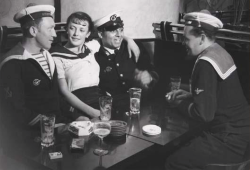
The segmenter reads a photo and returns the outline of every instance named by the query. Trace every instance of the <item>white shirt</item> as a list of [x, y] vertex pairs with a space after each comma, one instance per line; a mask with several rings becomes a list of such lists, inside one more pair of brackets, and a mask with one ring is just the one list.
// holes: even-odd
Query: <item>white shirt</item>
[[96, 86], [99, 84], [99, 76], [100, 68], [98, 63], [96, 62], [94, 54], [99, 51], [100, 45], [98, 41], [94, 40], [91, 41], [84, 44], [91, 50], [89, 51], [91, 51], [89, 55], [82, 59], [81, 58], [77, 59], [68, 59], [57, 57], [53, 57], [56, 64], [57, 69], [58, 73], [58, 79], [60, 79], [65, 78], [67, 82], [68, 86], [68, 87], [71, 92], [78, 89], [83, 88], [89, 87]]

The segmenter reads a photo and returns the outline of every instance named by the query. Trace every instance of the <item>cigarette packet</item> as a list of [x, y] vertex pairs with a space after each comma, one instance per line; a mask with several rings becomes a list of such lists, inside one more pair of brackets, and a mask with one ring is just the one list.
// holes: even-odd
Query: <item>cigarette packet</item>
[[60, 152], [52, 152], [54, 153], [49, 153], [50, 160], [51, 159], [58, 159], [63, 157], [62, 153]]
[[84, 148], [84, 139], [82, 138], [83, 139], [73, 138], [71, 143], [70, 148], [74, 150], [83, 150]]

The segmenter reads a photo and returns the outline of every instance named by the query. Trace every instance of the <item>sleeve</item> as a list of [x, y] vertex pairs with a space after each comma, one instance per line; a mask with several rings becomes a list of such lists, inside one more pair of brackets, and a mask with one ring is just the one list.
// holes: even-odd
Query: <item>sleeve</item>
[[219, 79], [218, 75], [210, 63], [206, 61], [200, 60], [199, 60], [194, 71], [193, 78], [194, 83], [193, 84], [194, 86], [192, 90], [193, 97], [193, 101], [183, 101], [178, 107], [181, 112], [196, 120], [201, 121], [209, 122], [213, 120], [217, 107], [217, 83]]
[[85, 43], [85, 45], [94, 53], [98, 52], [100, 48], [100, 43], [96, 40], [92, 40]]
[[152, 76], [152, 80], [150, 84], [150, 86], [152, 86], [158, 82], [159, 77], [156, 71], [148, 53], [142, 43], [136, 41], [137, 44], [140, 49], [140, 54], [137, 64], [137, 68], [140, 70], [147, 70], [150, 74]]
[[54, 61], [56, 65], [57, 72], [58, 76], [58, 80], [59, 79], [65, 78], [65, 71], [63, 67], [63, 63], [61, 59], [58, 57], [53, 57]]
[[38, 122], [40, 118], [39, 114], [31, 110], [26, 107], [24, 92], [24, 86], [23, 82], [21, 78], [22, 76], [21, 67], [16, 60], [12, 60], [10, 61], [9, 61], [2, 67], [1, 72], [1, 84], [0, 88], [1, 92], [1, 115], [6, 120], [4, 120], [7, 125], [12, 125], [13, 127], [13, 120], [15, 120], [15, 126], [21, 125], [22, 126], [26, 126], [30, 125], [31, 126], [35, 125], [38, 126]]

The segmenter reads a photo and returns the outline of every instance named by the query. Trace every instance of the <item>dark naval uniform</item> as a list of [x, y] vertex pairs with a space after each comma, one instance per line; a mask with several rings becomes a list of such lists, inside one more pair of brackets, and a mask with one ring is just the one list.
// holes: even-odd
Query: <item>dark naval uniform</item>
[[184, 114], [199, 121], [210, 122], [210, 129], [198, 137], [191, 141], [189, 145], [182, 148], [169, 157], [167, 161], [166, 169], [176, 169], [180, 170], [195, 169], [202, 169], [204, 165], [218, 163], [237, 163], [243, 161], [243, 156], [246, 150], [247, 145], [250, 141], [250, 121], [249, 106], [243, 94], [236, 70], [236, 67], [230, 55], [221, 47], [216, 43], [204, 50], [197, 60], [192, 75], [192, 89], [193, 101], [183, 101], [177, 108]]
[[140, 49], [140, 54], [138, 62], [136, 64], [134, 56], [130, 59], [127, 48], [127, 42], [123, 41], [119, 49], [120, 50], [115, 50], [115, 54], [110, 54], [102, 45], [99, 51], [95, 56], [97, 61], [100, 66], [100, 81], [99, 86], [102, 90], [107, 92], [111, 94], [115, 98], [119, 98], [123, 96], [128, 98], [128, 92], [129, 88], [134, 87], [140, 87], [139, 83], [135, 81], [134, 77], [136, 68], [140, 70], [148, 70], [151, 75], [153, 80], [151, 81], [150, 86], [152, 86], [157, 81], [158, 77], [157, 73], [155, 72], [149, 56], [142, 44], [137, 43]]
[[[48, 57], [52, 78], [50, 79], [36, 60], [23, 48], [21, 44], [17, 44], [11, 51], [6, 54], [6, 57], [1, 64], [0, 69], [0, 79], [1, 86], [0, 90], [1, 94], [1, 121], [9, 128], [13, 127], [27, 129], [38, 129], [41, 115], [56, 114], [56, 122], [62, 122], [67, 123], [65, 118], [61, 116], [59, 104], [57, 73], [55, 67], [52, 57]], [[48, 54], [47, 50], [43, 51]]]
[[138, 62], [136, 63], [134, 57], [130, 58], [128, 53], [127, 46], [127, 42], [123, 41], [119, 50], [115, 51], [116, 54], [111, 54], [102, 46], [99, 51], [96, 55], [96, 60], [100, 66], [100, 81], [99, 85], [101, 89], [111, 94], [112, 95], [116, 95], [120, 94], [125, 93], [129, 90], [129, 88], [136, 86], [136, 87], [140, 86], [134, 79], [135, 70], [136, 68], [140, 70], [147, 70], [151, 74], [153, 78], [152, 83], [153, 83], [158, 79], [157, 74], [158, 73], [154, 72], [154, 68], [150, 60], [150, 58], [148, 54], [145, 49], [142, 45], [137, 43], [140, 49], [140, 54]]

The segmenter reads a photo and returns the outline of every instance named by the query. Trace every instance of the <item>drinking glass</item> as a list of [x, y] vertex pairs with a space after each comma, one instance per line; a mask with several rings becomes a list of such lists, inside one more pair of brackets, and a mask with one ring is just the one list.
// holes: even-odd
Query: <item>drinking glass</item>
[[111, 116], [112, 104], [112, 97], [110, 96], [103, 96], [99, 98], [100, 112], [100, 118], [102, 121], [106, 121], [110, 120]]
[[50, 115], [48, 116], [42, 115], [40, 119], [41, 131], [41, 143], [42, 147], [48, 147], [54, 145], [54, 133], [55, 119], [55, 115]]
[[129, 89], [130, 99], [130, 113], [133, 114], [139, 114], [140, 112], [140, 107], [141, 93], [142, 89], [138, 88], [131, 88]]
[[110, 122], [106, 121], [97, 121], [99, 122], [95, 122], [93, 126], [93, 133], [99, 137], [100, 139], [100, 148], [94, 150], [94, 152], [95, 154], [101, 156], [99, 155], [104, 155], [108, 153], [108, 150], [102, 149], [103, 138], [110, 134], [111, 128]]
[[175, 90], [179, 90], [181, 83], [181, 77], [179, 76], [171, 76], [170, 79], [171, 91]]

